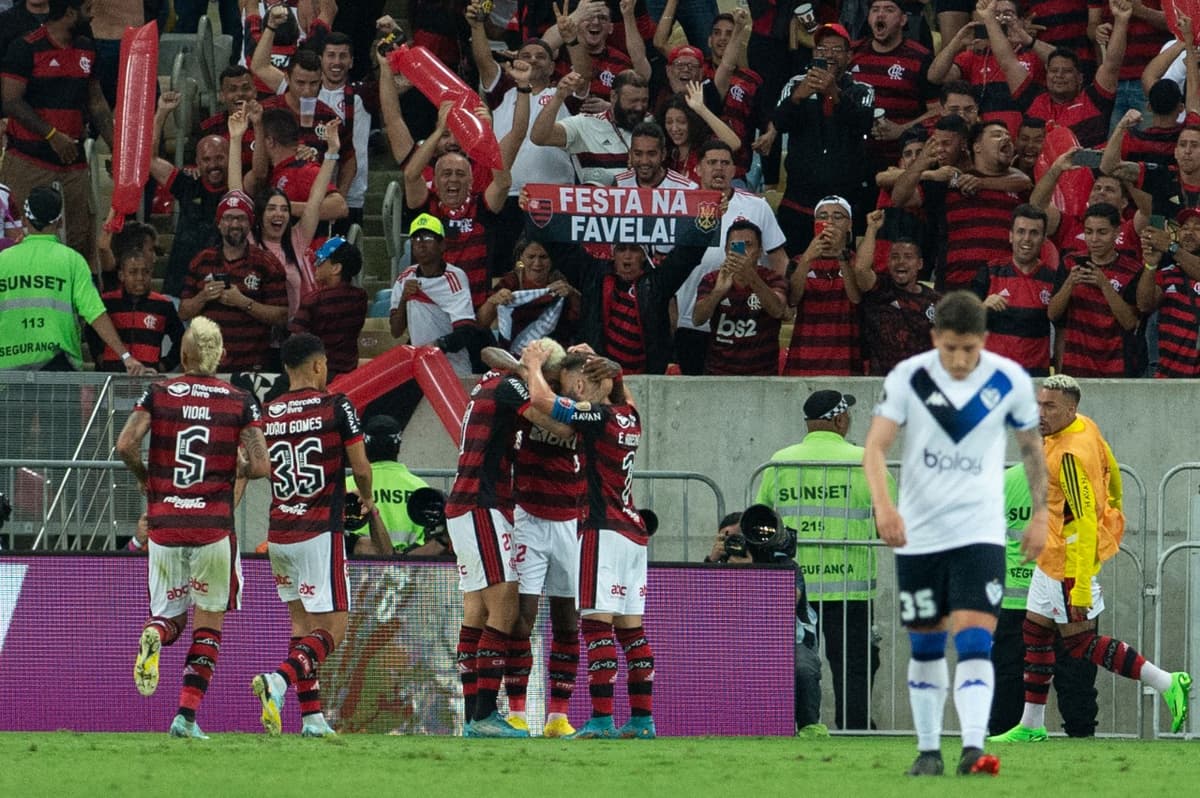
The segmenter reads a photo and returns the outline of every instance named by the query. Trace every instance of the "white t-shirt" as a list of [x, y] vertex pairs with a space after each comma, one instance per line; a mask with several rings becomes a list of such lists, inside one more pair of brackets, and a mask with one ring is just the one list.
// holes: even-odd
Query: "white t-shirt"
[[[464, 271], [448, 263], [443, 274], [436, 277], [421, 277], [415, 264], [399, 274], [393, 286], [390, 307], [393, 311], [399, 307], [404, 283], [413, 277], [419, 281], [421, 291], [406, 301], [407, 318], [410, 343], [415, 346], [431, 345], [440, 337], [453, 331], [455, 323], [465, 320], [474, 321], [476, 317], [472, 306], [469, 282]], [[472, 373], [469, 355], [465, 350], [446, 354], [456, 373], [464, 376]]]
[[[535, 121], [542, 110], [555, 96], [556, 88], [552, 85], [541, 91], [530, 96], [530, 117], [524, 141], [519, 148], [511, 170], [512, 182], [508, 196], [518, 196], [522, 188], [528, 183], [570, 184], [574, 182], [575, 172], [570, 154], [558, 147], [534, 145], [529, 138]], [[503, 95], [499, 102], [493, 109], [492, 127], [498, 141], [508, 134], [512, 127], [517, 97], [516, 87], [512, 86]], [[495, 90], [501, 79], [500, 71], [490, 86], [485, 88], [485, 100]], [[564, 105], [560, 105], [555, 121], [561, 121], [570, 117], [570, 113]]]
[[607, 112], [599, 115], [575, 115], [556, 123], [564, 128], [566, 136], [565, 150], [573, 155], [577, 173], [582, 183], [600, 186], [612, 186], [617, 175], [628, 167], [628, 154], [631, 132], [619, 128], [612, 119], [611, 114]]
[[699, 265], [695, 267], [676, 294], [678, 310], [678, 327], [706, 332], [710, 331], [709, 324], [697, 325], [691, 320], [699, 284], [704, 275], [719, 269], [725, 258], [724, 244], [728, 229], [737, 220], [749, 220], [762, 230], [762, 252], [759, 262], [760, 266], [769, 267], [768, 252], [785, 245], [786, 239], [771, 208], [765, 199], [752, 193], [735, 189], [730, 198], [727, 210], [722, 217], [718, 246], [708, 248]]
[[[352, 122], [352, 144], [356, 158], [356, 173], [346, 196], [347, 205], [352, 208], [363, 208], [368, 181], [369, 138], [371, 126], [371, 116], [365, 109], [361, 96], [353, 92], [351, 94], [354, 103]], [[333, 109], [344, 122], [346, 117], [345, 110], [345, 92], [343, 87], [328, 90], [323, 83], [318, 95], [318, 99]]]
[[942, 366], [936, 348], [899, 363], [885, 379], [883, 396], [873, 413], [905, 427], [898, 509], [906, 525], [907, 543], [897, 554], [921, 554], [943, 551], [975, 543], [1005, 544], [1004, 475], [1007, 429], [1026, 430], [1037, 429], [1039, 417], [1032, 380], [1016, 362], [984, 350], [979, 364], [965, 380], [954, 380]]

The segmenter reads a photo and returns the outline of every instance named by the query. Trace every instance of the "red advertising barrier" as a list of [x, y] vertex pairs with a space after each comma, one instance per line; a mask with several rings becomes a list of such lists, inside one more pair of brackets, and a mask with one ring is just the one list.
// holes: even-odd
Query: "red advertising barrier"
[[138, 28], [127, 28], [122, 38], [119, 55], [121, 68], [118, 78], [117, 101], [114, 120], [113, 163], [114, 188], [111, 203], [115, 214], [108, 228], [111, 232], [121, 231], [125, 217], [136, 212], [140, 206], [143, 189], [148, 178], [154, 144], [152, 140], [158, 53], [158, 33], [156, 24], [152, 22]]

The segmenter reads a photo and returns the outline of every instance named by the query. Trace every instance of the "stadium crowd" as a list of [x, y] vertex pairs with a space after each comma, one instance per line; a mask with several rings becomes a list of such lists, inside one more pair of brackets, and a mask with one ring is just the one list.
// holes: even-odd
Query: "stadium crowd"
[[[742, 375], [881, 375], [905, 357], [927, 349], [933, 304], [945, 290], [967, 287], [987, 303], [991, 347], [1039, 375], [1192, 377], [1200, 368], [1195, 297], [1200, 287], [1199, 124], [1190, 19], [1155, 0], [992, 0], [803, 2], [758, 0], [719, 13], [718, 3], [633, 0], [413, 0], [406, 20], [383, 15], [384, 1], [291, 0], [269, 8], [251, 0], [221, 0], [220, 14], [238, 44], [219, 80], [220, 112], [183, 134], [193, 167], [153, 159], [147, 209], [173, 202], [180, 214], [163, 271], [156, 272], [153, 228], [130, 221], [120, 233], [97, 236], [88, 197], [87, 138], [111, 140], [117, 76], [116, 47], [124, 27], [152, 21], [190, 31], [204, 3], [19, 0], [1, 16], [7, 242], [22, 239], [21, 210], [32, 189], [52, 183], [65, 197], [60, 236], [89, 263], [109, 315], [134, 361], [166, 371], [178, 364], [179, 321], [209, 310], [229, 337], [226, 369], [279, 371], [278, 347], [289, 331], [321, 336], [339, 373], [354, 369], [369, 300], [356, 275], [374, 272], [354, 246], [321, 248], [364, 218], [369, 167], [390, 157], [402, 168], [410, 252], [402, 256], [389, 307], [392, 336], [446, 349], [461, 374], [482, 372], [479, 350], [497, 341], [510, 348], [545, 334], [564, 344], [587, 343], [631, 373]], [[720, 222], [707, 250], [623, 241], [553, 241], [527, 220], [529, 183], [720, 191]], [[450, 103], [436, 105], [387, 59], [388, 51], [417, 44], [479, 94], [468, 103], [498, 138], [500, 159], [492, 163], [473, 141], [456, 141]], [[4, 366], [80, 368], [80, 356], [30, 344]], [[90, 359], [99, 370], [136, 368], [94, 335]], [[181, 97], [164, 90], [154, 120], [154, 141], [174, 123]], [[38, 332], [5, 324], [5, 339], [34, 344]], [[23, 271], [20, 246], [2, 269]]]

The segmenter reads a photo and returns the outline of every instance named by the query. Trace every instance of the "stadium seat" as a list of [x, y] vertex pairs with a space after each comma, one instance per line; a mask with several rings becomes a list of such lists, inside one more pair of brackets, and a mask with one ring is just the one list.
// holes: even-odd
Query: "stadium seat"
[[387, 351], [398, 344], [406, 342], [408, 338], [407, 334], [398, 339], [392, 336], [390, 330], [390, 324], [387, 318], [369, 317], [365, 322], [358, 339], [360, 359], [365, 358], [372, 358]]

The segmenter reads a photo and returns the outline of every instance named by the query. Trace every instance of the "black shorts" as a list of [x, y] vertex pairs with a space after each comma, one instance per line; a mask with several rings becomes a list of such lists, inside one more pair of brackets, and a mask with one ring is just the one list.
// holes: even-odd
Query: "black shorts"
[[989, 613], [998, 617], [1003, 594], [1006, 559], [1005, 546], [989, 544], [973, 544], [942, 552], [912, 555], [896, 555], [896, 570], [899, 589], [898, 606], [902, 623], [906, 626], [933, 626], [954, 610], [971, 610]]
[[975, 4], [967, 0], [934, 0], [935, 13], [960, 12], [970, 15], [975, 8]]

